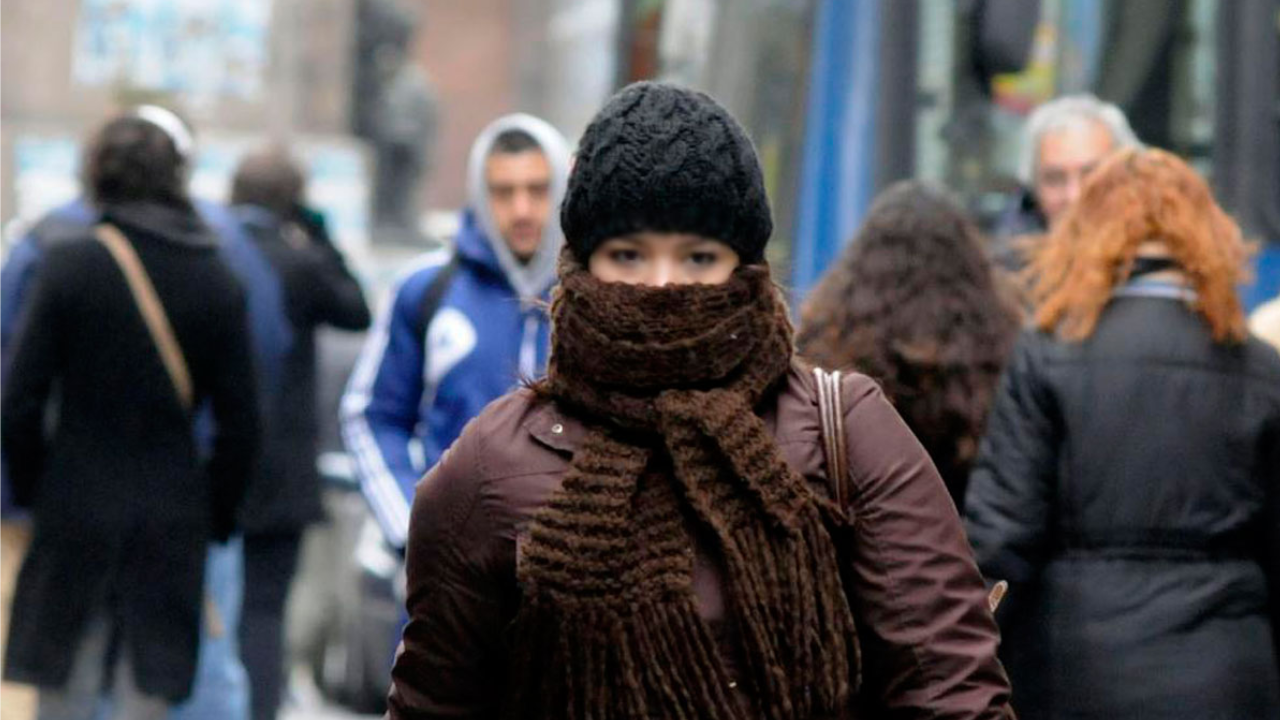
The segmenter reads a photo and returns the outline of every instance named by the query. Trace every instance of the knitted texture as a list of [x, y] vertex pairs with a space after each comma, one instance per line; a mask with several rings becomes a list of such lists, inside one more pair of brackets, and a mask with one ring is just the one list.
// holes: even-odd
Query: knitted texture
[[729, 113], [706, 94], [667, 84], [643, 82], [628, 86], [614, 96], [594, 118], [581, 138], [561, 211], [561, 223], [566, 241], [583, 263], [603, 240], [640, 231], [692, 233], [724, 242], [738, 252], [743, 263], [759, 263], [772, 230], [772, 220], [757, 156], [749, 138]]
[[[524, 596], [514, 627], [512, 716], [623, 718], [808, 718], [846, 706], [857, 674], [857, 640], [828, 526], [841, 522], [839, 510], [813, 490], [785, 461], [755, 408], [790, 368], [792, 327], [766, 267], [743, 267], [725, 284], [655, 288], [598, 282], [567, 253], [562, 260], [562, 283], [553, 302], [552, 359], [543, 391], [584, 419], [589, 429], [559, 489], [534, 518], [517, 567]], [[701, 526], [717, 541], [748, 694], [757, 707], [743, 707], [733, 692], [711, 631], [700, 618], [692, 586], [694, 547], [691, 529]]]

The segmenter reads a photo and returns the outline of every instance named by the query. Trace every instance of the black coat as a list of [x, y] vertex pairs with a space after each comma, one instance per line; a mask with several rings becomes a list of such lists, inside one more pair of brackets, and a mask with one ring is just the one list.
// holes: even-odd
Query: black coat
[[1041, 333], [1023, 335], [1002, 380], [970, 483], [967, 502], [968, 528], [981, 569], [989, 579], [1010, 579], [1009, 598], [1000, 613], [1006, 664], [1014, 687], [1014, 706], [1021, 718], [1280, 718], [1280, 670], [1277, 666], [1277, 630], [1280, 626], [1280, 355], [1254, 337], [1241, 346], [1214, 343], [1204, 320], [1179, 300], [1149, 297], [1113, 298], [1091, 338], [1068, 344]]
[[240, 287], [218, 257], [216, 243], [194, 214], [154, 205], [109, 207], [104, 215], [130, 238], [162, 302], [188, 365], [198, 403], [208, 401], [218, 430], [203, 461], [194, 436], [192, 415], [183, 408], [123, 276], [105, 247], [88, 236], [49, 248], [35, 280], [35, 291], [19, 332], [2, 402], [3, 446], [16, 498], [33, 509], [33, 539], [17, 581], [5, 666], [6, 678], [48, 687], [62, 685], [88, 619], [107, 612], [131, 654], [141, 691], [177, 701], [189, 694], [195, 670], [201, 620], [204, 564], [208, 540], [229, 534], [256, 448], [258, 419], [244, 299]]
[[265, 378], [262, 454], [242, 507], [241, 524], [247, 534], [291, 533], [322, 517], [321, 490], [317, 465], [319, 424], [317, 405], [315, 332], [318, 326], [327, 325], [346, 330], [364, 330], [372, 320], [360, 286], [320, 226], [293, 220], [283, 222], [264, 209], [241, 205], [234, 210], [281, 279], [288, 318], [293, 330], [292, 342], [282, 365], [281, 378]]

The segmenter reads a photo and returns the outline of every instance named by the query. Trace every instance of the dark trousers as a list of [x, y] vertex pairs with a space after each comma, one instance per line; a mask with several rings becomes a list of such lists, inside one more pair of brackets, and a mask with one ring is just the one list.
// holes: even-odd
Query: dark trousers
[[302, 533], [298, 531], [244, 536], [244, 590], [243, 607], [239, 631], [241, 656], [249, 678], [252, 715], [253, 720], [275, 720], [286, 681], [286, 661], [284, 655], [284, 622], [285, 606], [291, 582], [297, 569]]

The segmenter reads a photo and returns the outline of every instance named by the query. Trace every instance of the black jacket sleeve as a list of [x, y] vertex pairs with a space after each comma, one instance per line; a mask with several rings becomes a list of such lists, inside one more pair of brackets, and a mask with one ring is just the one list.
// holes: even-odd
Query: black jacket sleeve
[[313, 284], [311, 288], [311, 320], [316, 325], [326, 324], [340, 329], [356, 331], [367, 329], [371, 321], [371, 314], [358, 281], [351, 273], [337, 250], [332, 248], [314, 248], [308, 250], [308, 258]]
[[351, 273], [338, 249], [334, 247], [322, 225], [303, 223], [309, 243], [296, 252], [304, 277], [300, 279], [306, 294], [307, 320], [311, 325], [330, 325], [340, 329], [356, 331], [367, 329], [371, 322], [371, 314], [358, 281]]
[[1019, 340], [999, 385], [969, 484], [966, 499], [967, 530], [981, 571], [990, 580], [1007, 580], [1012, 584], [1031, 581], [1043, 566], [1048, 555], [1053, 514], [1053, 481], [1056, 473], [1060, 431], [1056, 403], [1046, 380], [1041, 345], [1045, 339], [1037, 333], [1026, 333]]
[[237, 510], [243, 498], [250, 473], [258, 450], [260, 435], [260, 418], [245, 302], [242, 291], [237, 287], [227, 312], [221, 313], [218, 324], [219, 343], [214, 346], [222, 350], [214, 361], [208, 391], [216, 428], [208, 469], [211, 484], [213, 531], [215, 539], [223, 542], [233, 532]]
[[11, 364], [6, 369], [4, 393], [0, 406], [0, 420], [4, 427], [0, 435], [15, 505], [28, 508], [34, 501], [46, 457], [45, 415], [54, 382], [65, 366], [65, 349], [63, 342], [65, 304], [61, 298], [59, 275], [66, 275], [57, 257], [46, 260], [37, 277], [29, 308], [18, 329]]

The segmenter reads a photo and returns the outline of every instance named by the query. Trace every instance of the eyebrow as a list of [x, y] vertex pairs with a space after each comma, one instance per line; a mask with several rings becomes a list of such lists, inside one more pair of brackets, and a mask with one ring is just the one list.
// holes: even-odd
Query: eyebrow
[[491, 190], [512, 190], [518, 188], [531, 188], [538, 189], [550, 187], [550, 181], [533, 181], [522, 183], [502, 183], [486, 182], [487, 187]]

